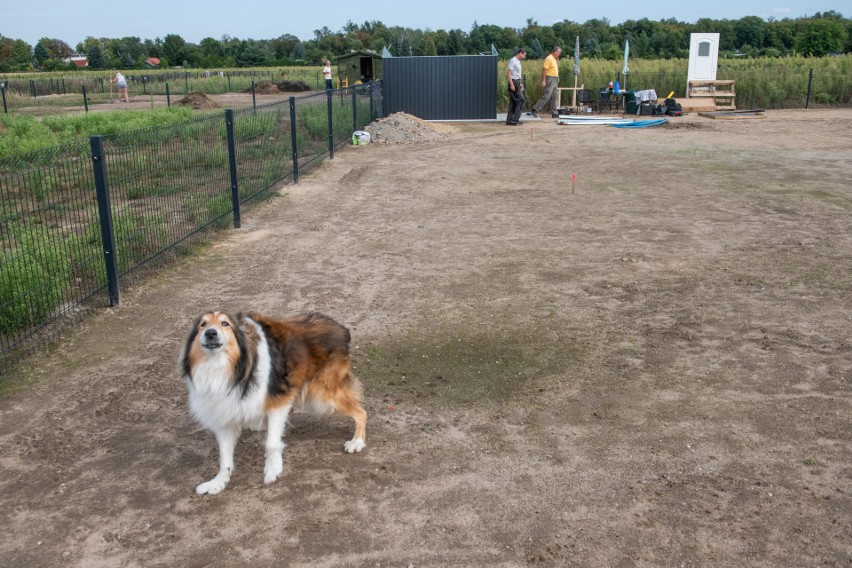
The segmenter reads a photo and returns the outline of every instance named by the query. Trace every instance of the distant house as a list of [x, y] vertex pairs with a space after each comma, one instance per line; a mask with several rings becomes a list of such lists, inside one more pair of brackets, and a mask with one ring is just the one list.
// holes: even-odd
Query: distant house
[[150, 57], [145, 61], [145, 65], [152, 68], [160, 65], [160, 59], [154, 57]]
[[89, 64], [86, 55], [72, 54], [71, 57], [62, 60], [66, 63], [73, 63], [76, 67], [81, 68], [88, 67]]

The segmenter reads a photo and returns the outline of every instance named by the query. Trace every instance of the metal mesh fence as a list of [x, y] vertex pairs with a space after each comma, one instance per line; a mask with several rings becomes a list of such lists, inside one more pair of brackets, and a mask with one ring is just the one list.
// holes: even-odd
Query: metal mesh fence
[[198, 106], [197, 94], [203, 94], [206, 98], [201, 110], [233, 109], [249, 107], [287, 100], [291, 96], [297, 95], [304, 89], [317, 92], [325, 87], [320, 71], [312, 69], [286, 69], [281, 71], [206, 71], [159, 73], [154, 74], [136, 73], [125, 74], [130, 102], [119, 99], [116, 86], [110, 82], [110, 76], [84, 75], [79, 76], [37, 79], [10, 78], [0, 81], [4, 103], [2, 111], [11, 114], [29, 114], [37, 116], [113, 111], [120, 108], [145, 109], [181, 105]]
[[177, 124], [121, 133], [103, 138], [104, 158], [109, 186], [113, 226], [117, 245], [116, 258], [119, 274], [125, 275], [181, 243], [188, 237], [212, 224], [223, 226], [228, 225], [231, 206], [229, 195], [228, 155], [222, 116], [217, 114]]
[[99, 259], [97, 224], [97, 211], [94, 198], [95, 190], [88, 142], [84, 141], [34, 153], [0, 159], [0, 355], [13, 352], [26, 341], [51, 339], [64, 328], [64, 322], [74, 321], [87, 306], [99, 304], [92, 299], [103, 290], [103, 263]]
[[[733, 70], [721, 69], [717, 76], [717, 80], [736, 80], [736, 103], [739, 108], [756, 108], [771, 109], [804, 108], [807, 102], [808, 94], [809, 73], [807, 69], [772, 73], [771, 76], [761, 70]], [[674, 97], [684, 97], [686, 90], [686, 77], [681, 73], [670, 72], [666, 73], [631, 73], [626, 76], [619, 74], [612, 76], [600, 73], [584, 73], [579, 80], [595, 93], [601, 88], [606, 87], [610, 81], [619, 80], [622, 90], [636, 90], [653, 89], [661, 99], [674, 90]], [[811, 89], [813, 96], [809, 102], [810, 106], [827, 105], [849, 105], [852, 92], [852, 78], [844, 80], [817, 73], [813, 78]], [[573, 76], [562, 80], [573, 84]]]
[[352, 133], [381, 114], [381, 87], [377, 83], [298, 97], [250, 108], [204, 115], [189, 121], [121, 133], [23, 155], [0, 159], [0, 372], [20, 356], [54, 338], [89, 309], [117, 302], [118, 285], [181, 253], [213, 230], [239, 224], [240, 210], [263, 199], [284, 180], [295, 179], [341, 145], [351, 143]]

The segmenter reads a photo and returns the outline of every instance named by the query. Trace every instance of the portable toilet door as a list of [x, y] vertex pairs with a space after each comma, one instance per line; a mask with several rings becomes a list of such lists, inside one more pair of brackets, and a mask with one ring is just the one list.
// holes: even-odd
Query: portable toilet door
[[690, 49], [687, 84], [687, 98], [689, 95], [689, 82], [704, 80], [715, 81], [716, 77], [718, 62], [719, 41], [720, 33], [692, 33], [690, 41]]

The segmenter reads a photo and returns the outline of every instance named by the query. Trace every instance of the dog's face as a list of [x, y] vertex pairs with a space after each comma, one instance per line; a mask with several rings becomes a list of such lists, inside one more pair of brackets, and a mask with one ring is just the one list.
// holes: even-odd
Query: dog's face
[[225, 356], [231, 367], [236, 368], [241, 356], [243, 336], [234, 319], [226, 313], [215, 311], [202, 314], [196, 319], [189, 332], [181, 357], [181, 369], [185, 376], [191, 376], [192, 369], [203, 361]]
[[235, 324], [229, 315], [219, 312], [210, 312], [200, 316], [196, 323], [195, 333], [197, 334], [198, 340], [200, 347], [206, 351], [214, 352], [222, 348], [227, 345], [236, 343], [235, 332]]

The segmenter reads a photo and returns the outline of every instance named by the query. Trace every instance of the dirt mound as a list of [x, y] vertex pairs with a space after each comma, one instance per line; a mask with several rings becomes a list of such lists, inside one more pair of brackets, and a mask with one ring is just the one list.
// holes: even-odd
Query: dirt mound
[[371, 135], [372, 141], [391, 144], [406, 144], [433, 141], [446, 138], [455, 129], [451, 126], [427, 122], [415, 116], [400, 112], [377, 120], [372, 123], [365, 128]]
[[276, 85], [280, 91], [285, 92], [303, 92], [312, 90], [310, 86], [303, 82], [299, 81], [282, 80], [276, 83]]
[[175, 103], [173, 104], [180, 106], [189, 106], [196, 110], [220, 108], [220, 105], [211, 99], [207, 97], [207, 95], [201, 92], [192, 92], [187, 95]]
[[[277, 94], [281, 92], [276, 84], [268, 81], [262, 81], [254, 84], [254, 90], [256, 94]], [[252, 93], [252, 87], [250, 86], [242, 90], [243, 93]]]

